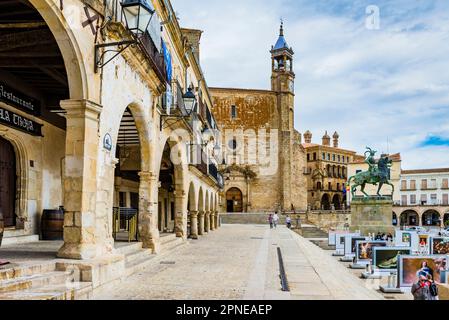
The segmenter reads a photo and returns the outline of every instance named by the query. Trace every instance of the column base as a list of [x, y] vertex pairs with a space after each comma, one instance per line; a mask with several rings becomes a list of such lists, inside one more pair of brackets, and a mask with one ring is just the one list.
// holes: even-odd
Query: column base
[[66, 243], [58, 250], [57, 257], [60, 258], [67, 259], [84, 260], [93, 259], [97, 257], [97, 249], [95, 244], [79, 244]]

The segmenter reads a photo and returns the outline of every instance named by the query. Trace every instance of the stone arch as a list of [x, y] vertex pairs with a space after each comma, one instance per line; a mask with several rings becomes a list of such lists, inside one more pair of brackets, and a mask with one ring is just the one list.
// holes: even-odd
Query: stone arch
[[29, 176], [29, 171], [27, 170], [29, 161], [29, 158], [26, 145], [21, 136], [15, 134], [10, 130], [0, 131], [0, 136], [10, 143], [14, 149], [16, 161], [16, 194], [15, 213], [18, 218], [16, 222], [16, 228], [22, 228], [21, 221], [26, 221], [28, 217], [28, 202]]
[[[114, 212], [114, 216], [110, 224], [115, 240], [123, 240], [116, 236], [120, 229], [121, 214], [137, 212], [137, 229], [131, 228], [124, 228], [128, 234], [128, 240], [133, 238], [134, 230], [137, 230], [138, 240], [143, 242], [143, 248], [150, 248], [157, 252], [157, 241], [159, 233], [161, 219], [157, 211], [158, 207], [152, 205], [156, 197], [155, 187], [157, 177], [152, 170], [152, 158], [150, 152], [150, 132], [144, 106], [138, 102], [132, 102], [126, 106], [120, 118], [119, 124], [115, 126], [116, 130], [113, 134], [116, 142], [113, 151], [116, 158], [115, 170], [111, 170], [112, 189], [110, 202], [99, 199], [98, 203], [103, 202], [108, 211]], [[114, 203], [114, 209], [110, 208], [110, 203]], [[102, 209], [97, 207], [97, 212]], [[128, 181], [124, 185], [123, 181]]]
[[400, 222], [401, 226], [407, 225], [408, 226], [418, 226], [419, 224], [419, 214], [414, 210], [405, 210], [401, 213], [400, 218]]
[[215, 203], [214, 202], [214, 198], [215, 196], [213, 192], [212, 193], [211, 191], [209, 200], [210, 204], [210, 210], [214, 212], [216, 211]]
[[443, 224], [446, 228], [447, 227], [449, 226], [449, 211], [445, 213], [444, 212], [443, 219]]
[[200, 186], [198, 194], [198, 211], [204, 211], [205, 209], [205, 199], [207, 199], [208, 193], [207, 189], [204, 195], [203, 188]]
[[326, 210], [330, 210], [331, 208], [330, 198], [329, 194], [326, 193], [322, 195], [321, 201], [321, 209]]
[[341, 199], [339, 195], [338, 194], [334, 194], [333, 198], [332, 199], [332, 203], [336, 211], [337, 210], [341, 210]]
[[146, 115], [145, 114], [145, 107], [142, 103], [138, 102], [132, 102], [127, 107], [130, 111], [134, 119], [135, 125], [139, 134], [141, 158], [141, 171], [146, 172], [150, 172], [153, 168], [153, 164], [151, 154], [151, 142], [150, 125]]
[[197, 198], [196, 193], [195, 186], [193, 182], [190, 182], [189, 186], [188, 197], [188, 202], [187, 209], [190, 211], [197, 211], [198, 208], [197, 203]]
[[423, 213], [421, 217], [423, 226], [440, 226], [441, 222], [440, 221], [441, 216], [439, 212], [438, 211], [433, 209], [429, 209], [424, 212]]
[[89, 87], [95, 88], [95, 85], [89, 85], [89, 78], [95, 78], [88, 74], [85, 61], [91, 61], [91, 59], [87, 59], [83, 54], [74, 32], [69, 26], [59, 7], [54, 1], [48, 0], [29, 0], [30, 4], [36, 9], [45, 21], [53, 35], [62, 54], [67, 74], [70, 98], [76, 100], [90, 99], [97, 100], [90, 96]]
[[243, 212], [243, 194], [241, 190], [239, 188], [235, 187], [230, 187], [226, 192], [226, 204], [227, 212]]

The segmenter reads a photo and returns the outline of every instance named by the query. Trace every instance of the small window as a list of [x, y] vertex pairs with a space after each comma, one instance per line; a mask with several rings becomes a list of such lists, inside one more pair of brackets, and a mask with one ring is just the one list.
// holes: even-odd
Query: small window
[[342, 161], [341, 160], [341, 158], [339, 154], [338, 156], [338, 162]]
[[310, 161], [310, 154], [307, 154], [307, 161]]
[[326, 157], [325, 153], [322, 153], [322, 160], [325, 160], [326, 158]]
[[317, 154], [315, 153], [313, 153], [313, 160], [316, 161], [317, 159]]
[[333, 161], [337, 160], [336, 159], [336, 157], [334, 153], [332, 156]]
[[328, 152], [327, 156], [327, 160], [330, 161], [330, 154]]
[[237, 118], [237, 112], [236, 107], [237, 106], [233, 105], [231, 107], [231, 118], [233, 119]]

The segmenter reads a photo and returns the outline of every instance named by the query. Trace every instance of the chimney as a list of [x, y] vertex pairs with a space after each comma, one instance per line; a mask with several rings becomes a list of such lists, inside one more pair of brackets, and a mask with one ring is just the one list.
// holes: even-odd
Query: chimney
[[324, 137], [323, 135], [322, 140], [322, 145], [325, 146], [330, 146], [330, 139], [331, 139], [326, 130]]
[[188, 45], [192, 48], [193, 53], [196, 58], [198, 63], [200, 62], [200, 41], [203, 31], [194, 29], [190, 29], [182, 28], [181, 30], [184, 37], [186, 37]]
[[339, 144], [339, 135], [336, 131], [333, 135], [333, 146], [334, 148], [338, 148]]
[[312, 141], [312, 133], [308, 130], [304, 133], [303, 137], [304, 135], [304, 139], [305, 143], [309, 143], [309, 145]]

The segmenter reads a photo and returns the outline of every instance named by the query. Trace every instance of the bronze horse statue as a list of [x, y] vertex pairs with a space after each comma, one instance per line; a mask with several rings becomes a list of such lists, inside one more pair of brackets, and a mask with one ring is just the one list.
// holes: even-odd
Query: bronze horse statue
[[[390, 177], [390, 169], [392, 165], [392, 160], [387, 156], [382, 156], [378, 161], [374, 160], [375, 151], [369, 148], [367, 148], [365, 163], [369, 164], [369, 170], [359, 173], [354, 176], [351, 176], [348, 180], [347, 185], [351, 187], [351, 194], [354, 199], [357, 187], [361, 186], [361, 191], [364, 195], [366, 199], [369, 195], [364, 190], [367, 184], [375, 185], [379, 184], [377, 192], [377, 196], [381, 197], [382, 195], [380, 193], [381, 189], [384, 184], [392, 187], [391, 197], [393, 197], [394, 189], [394, 185], [389, 181]], [[355, 183], [351, 186], [352, 181]]]

